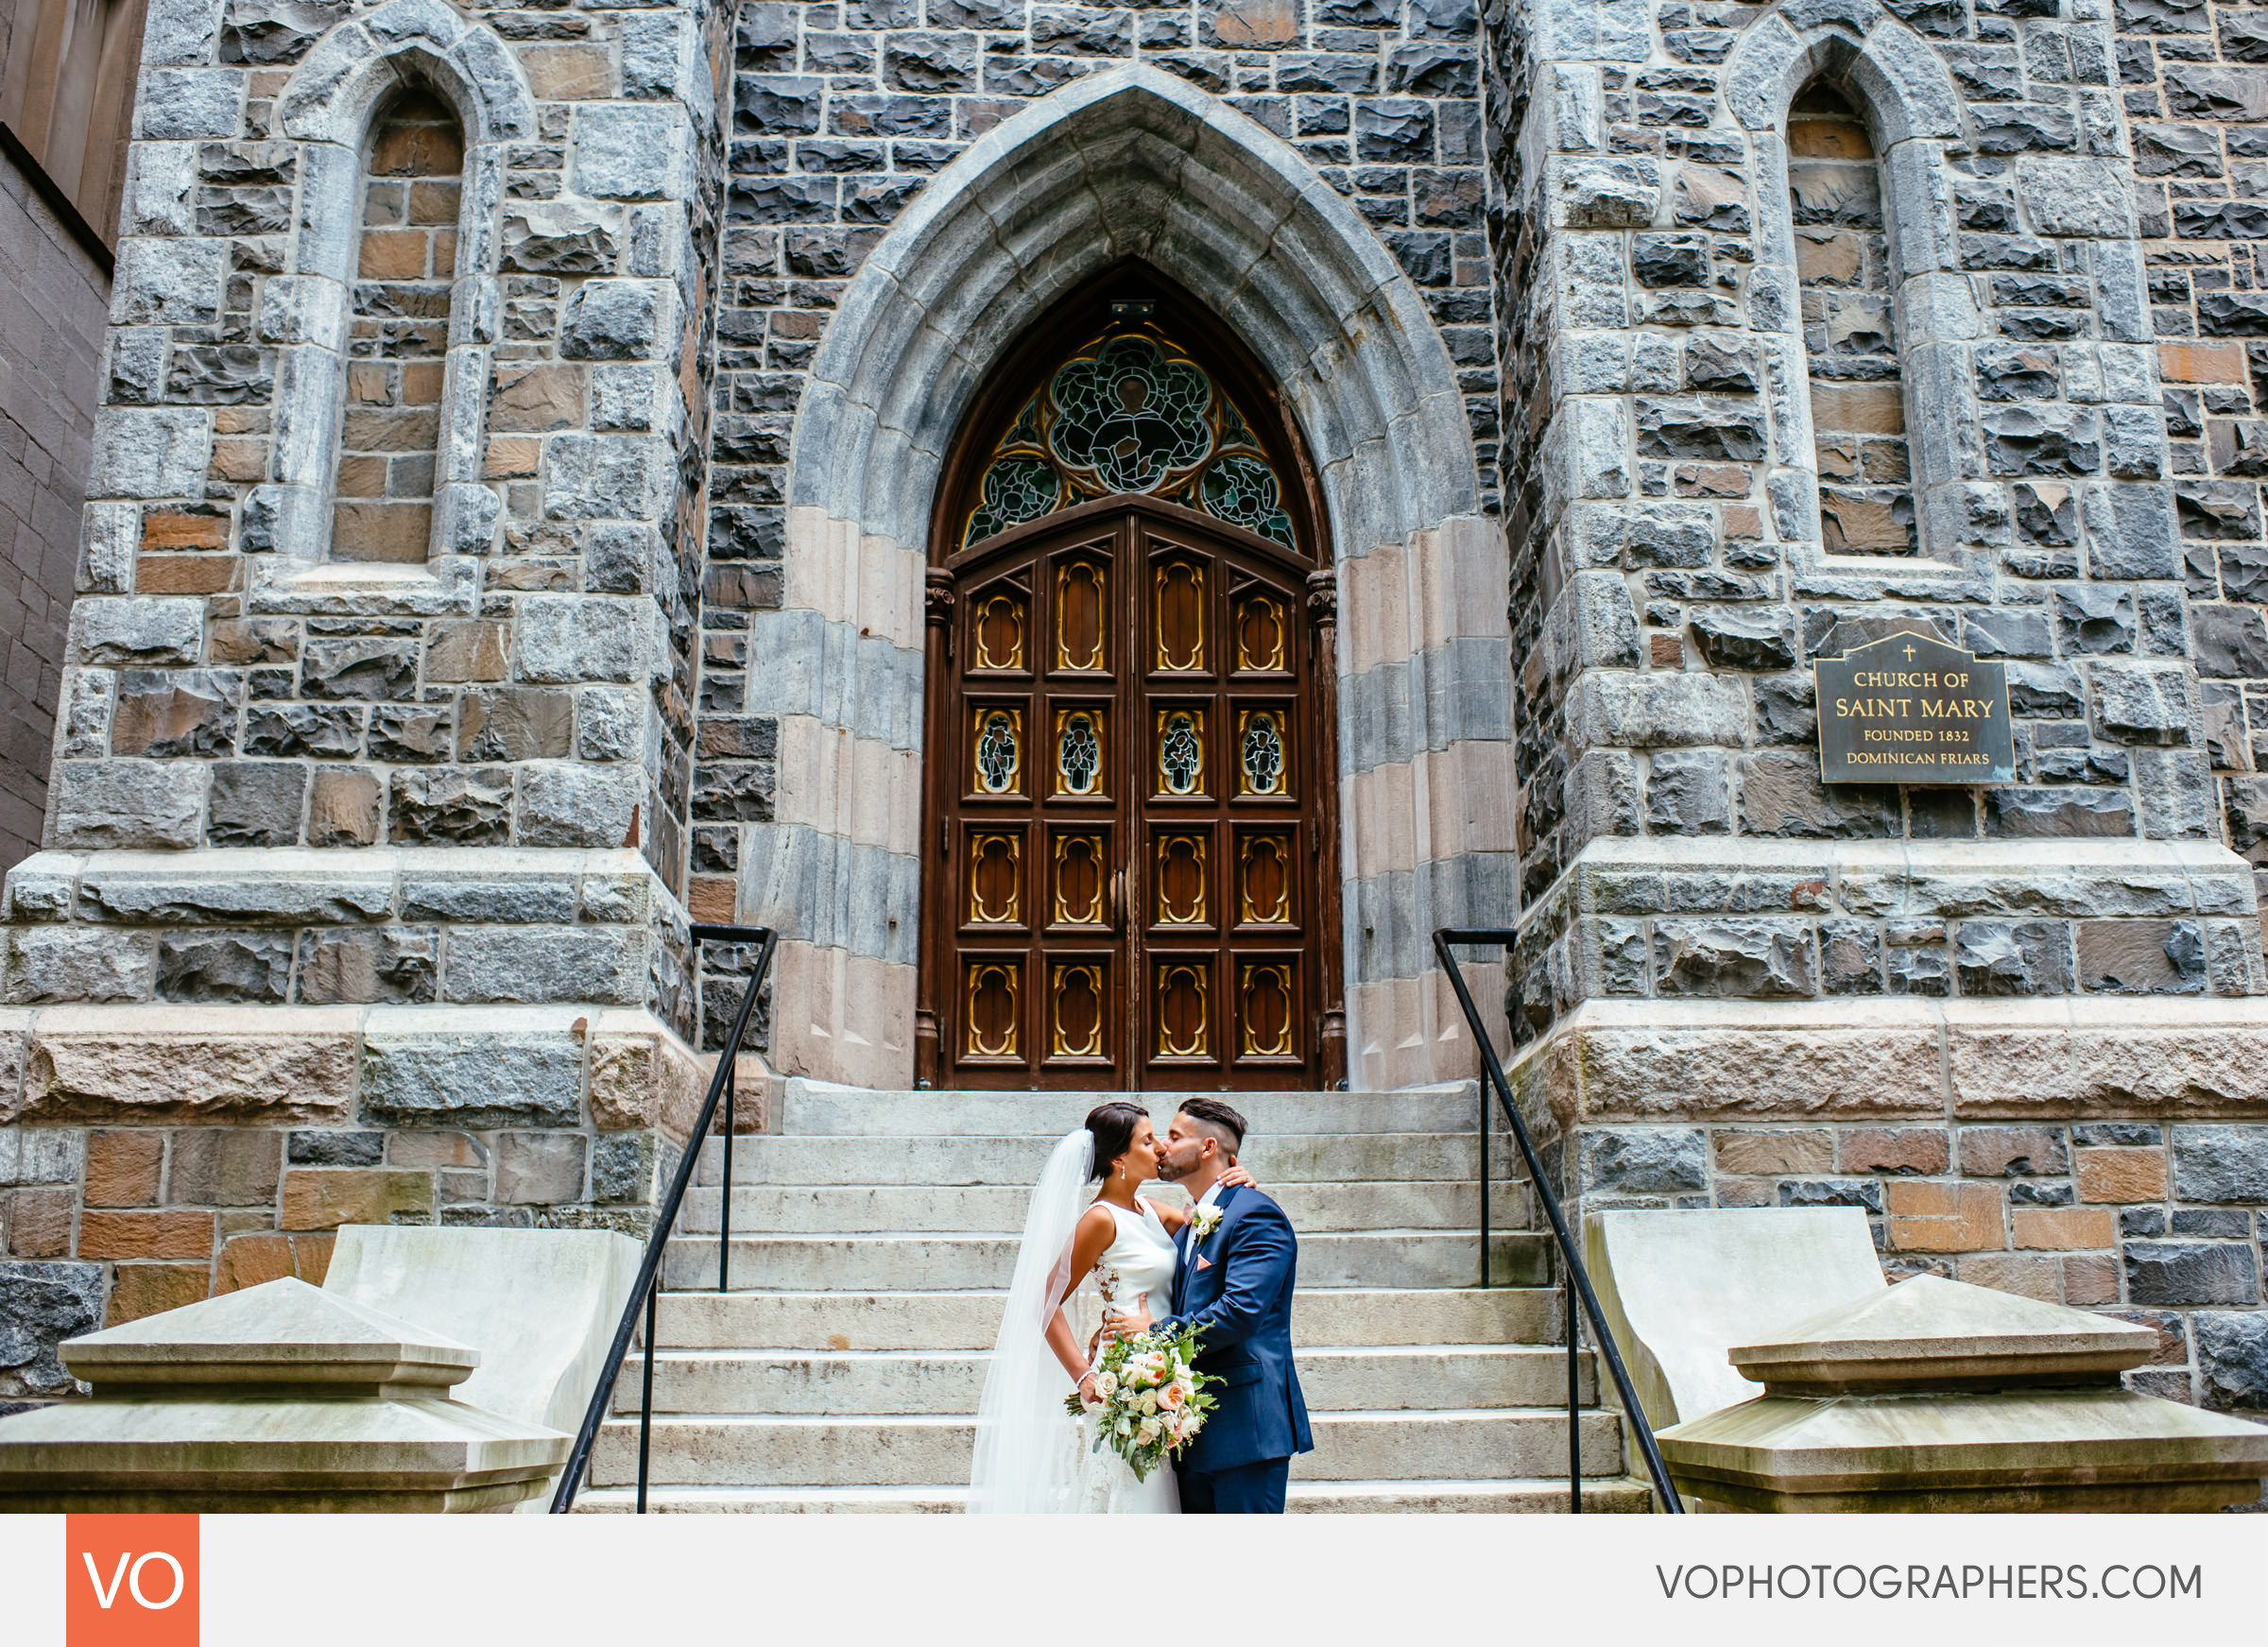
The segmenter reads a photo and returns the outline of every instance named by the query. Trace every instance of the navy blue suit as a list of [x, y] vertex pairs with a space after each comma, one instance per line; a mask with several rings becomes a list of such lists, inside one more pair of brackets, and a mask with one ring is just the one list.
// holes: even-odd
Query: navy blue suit
[[1289, 1221], [1275, 1201], [1247, 1185], [1224, 1191], [1214, 1201], [1223, 1216], [1210, 1236], [1183, 1256], [1173, 1283], [1173, 1314], [1159, 1326], [1171, 1335], [1192, 1327], [1203, 1330], [1195, 1367], [1216, 1381], [1209, 1389], [1217, 1404], [1177, 1465], [1183, 1513], [1281, 1513], [1291, 1455], [1313, 1450], [1310, 1425], [1292, 1356], [1290, 1316], [1296, 1281], [1297, 1239]]

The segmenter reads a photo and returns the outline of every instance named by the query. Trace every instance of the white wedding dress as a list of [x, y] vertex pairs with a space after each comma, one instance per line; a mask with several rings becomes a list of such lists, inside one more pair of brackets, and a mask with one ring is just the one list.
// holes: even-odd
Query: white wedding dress
[[1060, 1140], [1034, 1189], [997, 1339], [988, 1364], [978, 1413], [968, 1506], [971, 1514], [1178, 1513], [1177, 1488], [1171, 1465], [1161, 1465], [1142, 1484], [1113, 1450], [1093, 1452], [1089, 1422], [1066, 1409], [1074, 1384], [1044, 1337], [1060, 1303], [1083, 1343], [1099, 1314], [1100, 1277], [1111, 1275], [1115, 1307], [1127, 1311], [1143, 1296], [1153, 1318], [1167, 1314], [1177, 1253], [1153, 1209], [1135, 1213], [1111, 1207], [1117, 1231], [1092, 1274], [1075, 1278], [1069, 1274], [1073, 1237], [1080, 1218], [1093, 1204], [1091, 1135], [1082, 1127]]
[[[1103, 1307], [1130, 1314], [1138, 1303], [1153, 1320], [1169, 1315], [1172, 1285], [1177, 1260], [1177, 1245], [1147, 1201], [1138, 1201], [1139, 1213], [1126, 1211], [1106, 1201], [1117, 1226], [1117, 1233], [1081, 1290], [1095, 1290]], [[1092, 1514], [1178, 1514], [1177, 1481], [1171, 1464], [1162, 1462], [1142, 1482], [1111, 1448], [1093, 1450], [1095, 1419], [1089, 1417], [1078, 1425], [1083, 1454], [1078, 1511]]]

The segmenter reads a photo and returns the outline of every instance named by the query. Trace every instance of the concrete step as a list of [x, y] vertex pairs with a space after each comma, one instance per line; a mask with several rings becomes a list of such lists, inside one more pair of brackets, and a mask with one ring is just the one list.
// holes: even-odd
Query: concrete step
[[[842, 1416], [658, 1416], [652, 1426], [652, 1480], [662, 1484], [752, 1487], [810, 1486], [895, 1486], [966, 1482], [973, 1447], [974, 1419], [959, 1415]], [[1312, 1418], [1316, 1450], [1294, 1460], [1293, 1478], [1303, 1481], [1383, 1482], [1549, 1477], [1567, 1468], [1565, 1412], [1549, 1409], [1460, 1411], [1325, 1413]], [[593, 1451], [591, 1481], [595, 1487], [634, 1484], [639, 1425], [633, 1416], [604, 1424]], [[1586, 1473], [1618, 1477], [1623, 1470], [1618, 1415], [1596, 1410], [1581, 1415]]]
[[[661, 1351], [654, 1357], [655, 1413], [679, 1415], [968, 1415], [975, 1413], [989, 1356], [984, 1352], [870, 1351], [760, 1351], [723, 1349]], [[1297, 1357], [1298, 1375], [1310, 1411], [1422, 1410], [1547, 1405], [1565, 1398], [1565, 1356], [1556, 1347], [1438, 1346], [1305, 1349]], [[641, 1401], [643, 1356], [632, 1354], [616, 1384], [615, 1411], [635, 1414]], [[1594, 1395], [1587, 1353], [1579, 1357], [1580, 1399], [1588, 1404]]]
[[[1288, 1513], [1562, 1513], [1568, 1508], [1567, 1484], [1564, 1477], [1555, 1480], [1359, 1482], [1294, 1481], [1287, 1493]], [[748, 1488], [674, 1485], [649, 1490], [650, 1514], [958, 1513], [965, 1507], [966, 1486]], [[1651, 1493], [1641, 1481], [1620, 1477], [1587, 1481], [1582, 1501], [1585, 1513], [1643, 1513], [1651, 1506]], [[588, 1488], [576, 1501], [576, 1514], [627, 1514], [635, 1508], [635, 1487]]]
[[[859, 1236], [733, 1236], [728, 1281], [733, 1288], [749, 1290], [962, 1291], [1008, 1285], [1020, 1242], [1015, 1236], [911, 1233]], [[1378, 1230], [1368, 1232], [1311, 1235], [1299, 1242], [1299, 1278], [1314, 1287], [1435, 1288], [1474, 1284], [1478, 1276], [1479, 1239], [1472, 1231]], [[1492, 1235], [1493, 1278], [1502, 1285], [1540, 1285], [1547, 1279], [1546, 1236], [1519, 1232]], [[682, 1236], [670, 1241], [663, 1266], [663, 1286], [683, 1289], [713, 1284], [717, 1272], [717, 1242]]]
[[[1159, 1092], [1109, 1093], [1040, 1091], [877, 1091], [797, 1079], [788, 1083], [776, 1130], [788, 1135], [917, 1135], [928, 1133], [1022, 1135], [1059, 1139], [1101, 1102], [1123, 1098], [1145, 1107], [1162, 1133], [1184, 1094]], [[1457, 1083], [1390, 1092], [1251, 1092], [1230, 1095], [1230, 1103], [1247, 1120], [1249, 1143], [1277, 1135], [1310, 1133], [1453, 1132], [1471, 1130], [1477, 1123], [1479, 1097], [1477, 1083]]]
[[[731, 1217], [735, 1231], [781, 1235], [883, 1232], [903, 1230], [1007, 1232], [1022, 1230], [1031, 1192], [1022, 1186], [754, 1186], [732, 1190]], [[1480, 1213], [1479, 1185], [1470, 1181], [1385, 1181], [1332, 1184], [1294, 1182], [1280, 1187], [1276, 1196], [1303, 1238], [1310, 1234], [1389, 1228], [1477, 1229]], [[678, 1226], [682, 1233], [713, 1233], [717, 1230], [722, 1189], [713, 1187], [691, 1190]], [[1498, 1184], [1491, 1196], [1490, 1218], [1493, 1228], [1517, 1229], [1528, 1222], [1525, 1185]], [[1159, 1187], [1154, 1197], [1163, 1206], [1185, 1207], [1189, 1197], [1169, 1187]]]
[[[996, 1339], [1005, 1295], [1001, 1291], [910, 1292], [663, 1292], [657, 1317], [659, 1342], [664, 1348], [861, 1350], [988, 1350]], [[1559, 1292], [1549, 1288], [1303, 1289], [1294, 1298], [1293, 1328], [1296, 1346], [1382, 1347], [1433, 1344], [1551, 1344], [1560, 1340]]]
[[[844, 1186], [1029, 1186], [1036, 1182], [1054, 1143], [1048, 1137], [925, 1135], [838, 1137], [748, 1135], [733, 1140], [733, 1181], [739, 1185]], [[1318, 1133], [1255, 1136], [1241, 1158], [1262, 1184], [1478, 1180], [1478, 1138], [1470, 1129], [1452, 1132]], [[696, 1184], [714, 1186], [721, 1182], [722, 1139], [706, 1140]], [[1492, 1144], [1491, 1178], [1509, 1179], [1515, 1152]]]

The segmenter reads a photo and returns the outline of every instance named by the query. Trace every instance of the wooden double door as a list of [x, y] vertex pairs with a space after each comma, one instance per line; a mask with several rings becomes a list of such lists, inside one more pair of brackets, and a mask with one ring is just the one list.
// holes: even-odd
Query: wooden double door
[[1344, 1073], [1343, 1017], [1337, 1010], [1336, 929], [1330, 578], [1273, 541], [1150, 497], [1111, 497], [1000, 534], [932, 569], [923, 964], [916, 1053], [920, 1078], [946, 1087], [1213, 1089], [1317, 1087]]

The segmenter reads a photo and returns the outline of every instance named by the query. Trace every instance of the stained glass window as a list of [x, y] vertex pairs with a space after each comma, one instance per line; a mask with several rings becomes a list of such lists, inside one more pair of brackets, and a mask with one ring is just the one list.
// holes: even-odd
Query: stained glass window
[[1246, 791], [1256, 795], [1272, 795], [1280, 792], [1283, 771], [1283, 747], [1277, 717], [1266, 712], [1255, 712], [1248, 715], [1245, 725], [1242, 756]]
[[1143, 492], [1181, 504], [1296, 548], [1280, 481], [1246, 417], [1189, 355], [1160, 333], [1146, 329], [1108, 334], [1076, 352], [1027, 400], [994, 449], [964, 530], [963, 546], [1096, 497]]

